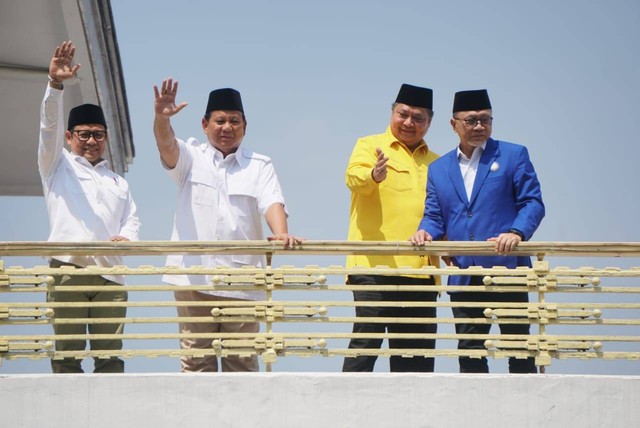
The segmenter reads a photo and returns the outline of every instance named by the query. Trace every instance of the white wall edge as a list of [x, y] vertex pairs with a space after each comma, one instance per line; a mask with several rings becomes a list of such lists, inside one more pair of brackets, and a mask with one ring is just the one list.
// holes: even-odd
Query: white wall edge
[[416, 427], [640, 427], [640, 376], [510, 375], [415, 374], [367, 373], [352, 374], [300, 373], [276, 373], [164, 374], [0, 375], [0, 404], [4, 427], [63, 427], [67, 428], [162, 427]]

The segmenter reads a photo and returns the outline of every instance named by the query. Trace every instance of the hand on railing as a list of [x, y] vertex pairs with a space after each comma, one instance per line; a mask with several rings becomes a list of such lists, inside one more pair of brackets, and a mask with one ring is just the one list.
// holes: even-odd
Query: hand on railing
[[304, 239], [299, 237], [294, 236], [287, 233], [280, 233], [267, 237], [267, 241], [283, 241], [284, 248], [293, 248], [297, 244], [301, 244]]
[[509, 232], [507, 233], [502, 233], [497, 237], [489, 238], [488, 241], [495, 242], [495, 251], [501, 255], [506, 255], [515, 249], [516, 246], [521, 242], [522, 238], [518, 234]]
[[409, 239], [412, 243], [414, 245], [424, 245], [426, 241], [431, 242], [432, 238], [430, 234], [424, 230], [419, 230], [413, 234]]

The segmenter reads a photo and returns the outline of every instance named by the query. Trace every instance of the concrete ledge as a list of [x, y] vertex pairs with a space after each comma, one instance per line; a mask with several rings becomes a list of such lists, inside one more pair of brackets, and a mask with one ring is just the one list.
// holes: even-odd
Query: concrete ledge
[[322, 374], [276, 373], [73, 375], [9, 375], [0, 377], [0, 407], [2, 411], [2, 426], [15, 428], [40, 426], [74, 428], [155, 427], [355, 427], [640, 427], [640, 376], [502, 375], [418, 374]]

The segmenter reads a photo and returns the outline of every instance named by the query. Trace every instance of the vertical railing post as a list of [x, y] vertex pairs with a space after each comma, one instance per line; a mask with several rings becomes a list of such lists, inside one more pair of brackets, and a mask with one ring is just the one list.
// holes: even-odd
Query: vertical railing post
[[[546, 334], [546, 328], [547, 316], [540, 316], [541, 312], [541, 307], [546, 306], [546, 297], [545, 293], [547, 289], [547, 285], [549, 270], [549, 263], [544, 261], [544, 254], [538, 254], [536, 263], [534, 261], [534, 272], [536, 276], [537, 283], [538, 305], [538, 333], [536, 365], [539, 366], [540, 374], [544, 374], [546, 371], [546, 366], [551, 364], [551, 358], [549, 354], [549, 343], [545, 336]], [[546, 310], [542, 313], [546, 314]]]
[[[266, 343], [268, 352], [268, 343], [271, 336], [272, 330], [272, 323], [271, 318], [268, 314], [269, 312], [269, 308], [273, 308], [272, 301], [273, 279], [271, 273], [272, 262], [273, 252], [266, 252], [266, 271], [265, 280], [267, 306], [267, 313], [265, 325], [265, 329], [267, 334], [267, 339]], [[267, 372], [272, 372], [272, 363], [268, 360], [265, 364], [265, 368]]]

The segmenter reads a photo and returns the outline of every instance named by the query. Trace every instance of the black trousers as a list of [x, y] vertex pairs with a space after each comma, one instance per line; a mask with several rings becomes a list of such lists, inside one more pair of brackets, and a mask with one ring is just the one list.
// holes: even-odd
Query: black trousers
[[[386, 330], [390, 333], [436, 333], [437, 329], [435, 307], [371, 307], [356, 307], [356, 317], [391, 317], [430, 318], [432, 322], [415, 324], [385, 323], [354, 323], [353, 333], [382, 333]], [[436, 302], [438, 292], [380, 291], [354, 291], [354, 302], [375, 301], [421, 301]], [[434, 278], [417, 278], [398, 276], [366, 275], [349, 275], [348, 284], [373, 285], [434, 285]], [[390, 372], [434, 372], [434, 358], [418, 356], [410, 358], [404, 358], [400, 356], [391, 356], [390, 361]], [[342, 372], [369, 372], [373, 371], [377, 356], [345, 357]], [[389, 339], [389, 347], [396, 349], [435, 349], [435, 339]], [[383, 339], [373, 338], [352, 338], [349, 344], [349, 349], [380, 349]]]
[[[528, 302], [528, 292], [489, 292], [466, 291], [462, 292], [449, 292], [451, 302]], [[486, 357], [479, 358], [459, 357], [460, 373], [490, 373]], [[537, 373], [534, 358], [518, 359], [511, 357], [509, 361], [509, 373]], [[456, 323], [456, 334], [488, 334], [491, 328], [491, 324]], [[453, 307], [452, 311], [455, 318], [485, 318], [483, 307]], [[511, 334], [528, 335], [530, 331], [530, 324], [499, 324], [501, 334]], [[484, 349], [484, 339], [479, 340], [469, 339], [460, 339], [458, 343], [458, 349], [462, 350], [471, 349]], [[472, 289], [474, 285], [482, 285], [482, 276], [472, 276], [469, 289]]]

